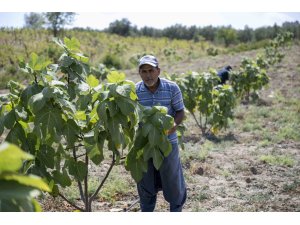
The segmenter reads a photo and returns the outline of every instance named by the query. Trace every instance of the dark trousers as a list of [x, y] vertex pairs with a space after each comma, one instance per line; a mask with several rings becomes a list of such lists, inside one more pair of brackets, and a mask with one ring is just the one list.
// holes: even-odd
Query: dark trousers
[[170, 205], [170, 212], [181, 212], [186, 199], [186, 187], [183, 175], [182, 168], [179, 157], [178, 144], [172, 144], [172, 152], [164, 160], [159, 170], [155, 169], [152, 159], [148, 161], [148, 171], [144, 175], [141, 181], [137, 185], [139, 195], [140, 199], [140, 204], [142, 212], [150, 212], [154, 211], [158, 191], [162, 190], [165, 199]]

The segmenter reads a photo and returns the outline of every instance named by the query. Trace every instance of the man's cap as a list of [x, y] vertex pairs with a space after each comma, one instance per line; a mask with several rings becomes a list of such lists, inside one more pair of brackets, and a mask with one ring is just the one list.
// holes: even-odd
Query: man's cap
[[156, 58], [157, 57], [155, 57], [152, 55], [146, 55], [142, 57], [141, 57], [139, 61], [139, 69], [142, 65], [146, 64], [150, 65], [154, 67], [158, 67], [158, 62]]

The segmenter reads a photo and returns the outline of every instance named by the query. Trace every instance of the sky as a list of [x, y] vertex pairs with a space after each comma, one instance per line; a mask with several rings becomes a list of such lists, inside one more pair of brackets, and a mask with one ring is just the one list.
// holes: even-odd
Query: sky
[[[246, 24], [253, 29], [264, 26], [272, 26], [276, 23], [278, 25], [282, 25], [283, 22], [290, 21], [288, 22], [300, 21], [300, 12], [296, 13], [286, 12], [243, 12], [245, 13], [237, 12], [190, 12], [192, 13], [184, 12], [165, 12], [167, 13], [155, 12], [152, 13], [148, 12], [144, 13], [132, 12], [134, 13], [126, 12], [119, 12], [115, 13], [103, 12], [95, 13], [97, 12], [81, 12], [76, 15], [72, 26], [68, 26], [69, 28], [74, 27], [81, 27], [85, 28], [88, 27], [101, 30], [108, 27], [111, 22], [125, 18], [127, 18], [131, 23], [139, 28], [147, 26], [161, 29], [172, 25], [179, 24], [190, 26], [194, 25], [202, 27], [207, 25], [218, 26], [226, 26], [230, 25], [236, 29], [243, 29]], [[25, 23], [24, 18], [25, 12], [19, 12], [15, 13], [9, 12], [0, 12], [0, 27], [23, 27]]]
[[271, 5], [269, 1], [257, 0], [246, 1], [228, 0], [151, 0], [146, 1], [140, 0], [84, 0], [79, 4], [74, 4], [74, 0], [58, 0], [44, 1], [28, 0], [24, 1], [16, 0], [5, 1], [1, 0], [0, 19], [0, 27], [24, 27], [24, 14], [30, 12], [45, 12], [66, 11], [78, 13], [72, 26], [68, 27], [88, 27], [101, 30], [108, 27], [111, 22], [125, 18], [127, 18], [131, 23], [139, 28], [147, 26], [161, 29], [172, 25], [179, 24], [189, 26], [195, 25], [201, 27], [209, 25], [216, 26], [231, 26], [237, 29], [243, 29], [245, 25], [254, 28], [265, 26], [281, 25], [285, 21], [300, 21], [300, 1], [292, 0], [273, 0]]

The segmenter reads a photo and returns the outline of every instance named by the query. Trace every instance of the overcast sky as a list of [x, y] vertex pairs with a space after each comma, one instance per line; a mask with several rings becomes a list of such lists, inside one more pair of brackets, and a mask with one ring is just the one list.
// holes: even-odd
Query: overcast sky
[[[252, 28], [273, 25], [275, 24], [280, 25], [286, 21], [294, 22], [295, 21], [300, 21], [300, 13], [279, 13], [275, 12], [259, 13], [254, 13], [224, 12], [218, 13], [214, 12], [208, 13], [203, 12], [193, 13], [184, 13], [180, 12], [176, 13], [172, 12], [160, 13], [136, 13], [138, 12], [131, 13], [127, 12], [111, 13], [106, 12], [98, 13], [78, 13], [72, 26], [70, 27], [90, 27], [96, 29], [103, 29], [108, 27], [110, 23], [118, 19], [127, 18], [131, 23], [139, 28], [147, 26], [158, 28], [164, 28], [176, 24], [180, 24], [188, 26], [196, 25], [201, 27], [209, 25], [216, 26], [226, 25], [225, 26], [230, 25], [237, 29], [243, 29], [245, 25], [247, 25]], [[14, 13], [6, 12], [0, 12], [0, 27], [24, 27], [24, 18], [25, 12]]]
[[103, 29], [108, 27], [110, 23], [118, 19], [127, 18], [131, 23], [139, 28], [144, 26], [148, 26], [158, 28], [164, 28], [171, 25], [180, 24], [188, 26], [196, 25], [201, 27], [209, 25], [216, 26], [226, 26], [230, 25], [237, 29], [243, 29], [245, 25], [254, 28], [265, 26], [281, 25], [284, 21], [300, 21], [300, 1], [292, 0], [271, 0], [266, 1], [260, 0], [243, 1], [239, 0], [150, 0], [146, 1], [140, 0], [82, 0], [79, 4], [72, 0], [58, 0], [44, 1], [28, 0], [24, 1], [18, 0], [1, 1], [0, 16], [0, 27], [24, 27], [24, 16], [25, 12], [52, 12], [59, 11], [78, 12], [72, 27], [88, 27], [96, 29]]

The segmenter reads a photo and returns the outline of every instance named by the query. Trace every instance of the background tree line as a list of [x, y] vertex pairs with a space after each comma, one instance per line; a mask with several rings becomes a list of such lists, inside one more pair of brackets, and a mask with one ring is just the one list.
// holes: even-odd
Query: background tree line
[[[195, 26], [186, 26], [179, 24], [177, 24], [161, 29], [145, 26], [139, 29], [126, 18], [122, 18], [109, 24], [108, 28], [99, 31], [103, 31], [109, 33], [116, 34], [127, 37], [128, 36], [145, 36], [157, 38], [160, 37], [166, 37], [172, 39], [194, 40], [196, 42], [203, 40], [210, 41], [218, 44], [222, 44], [226, 47], [233, 44], [253, 42], [275, 38], [279, 32], [289, 32], [293, 33], [295, 39], [300, 39], [300, 26], [299, 21], [291, 22], [286, 22], [279, 26], [275, 24], [272, 26], [266, 26], [254, 29], [246, 25], [243, 29], [235, 29], [229, 25], [230, 26], [221, 26], [215, 27], [211, 25], [202, 27]], [[72, 24], [76, 15], [75, 13], [67, 12], [49, 12], [47, 13], [31, 13], [25, 15], [25, 27], [29, 28], [38, 29], [45, 27], [47, 27], [52, 30], [54, 36], [58, 36], [59, 32], [67, 25]], [[88, 27], [86, 28], [81, 28], [75, 27], [74, 30], [91, 30], [98, 31]]]
[[123, 19], [114, 21], [115, 22], [110, 23], [108, 28], [103, 31], [116, 34], [123, 36], [138, 36], [161, 37], [166, 37], [172, 39], [177, 39], [192, 40], [197, 41], [204, 40], [214, 42], [219, 44], [223, 44], [227, 47], [231, 44], [245, 43], [250, 42], [260, 41], [266, 39], [274, 39], [279, 32], [284, 32], [288, 31], [294, 34], [294, 39], [300, 39], [300, 25], [298, 21], [294, 22], [286, 22], [279, 26], [276, 23], [272, 26], [267, 26], [253, 29], [246, 25], [243, 29], [235, 29], [230, 26], [221, 26], [215, 27], [211, 25], [202, 27], [192, 26], [185, 26], [180, 24], [176, 24], [166, 28], [162, 29], [158, 29], [151, 27], [145, 26], [139, 29], [134, 24], [133, 26], [128, 19], [124, 18]]

